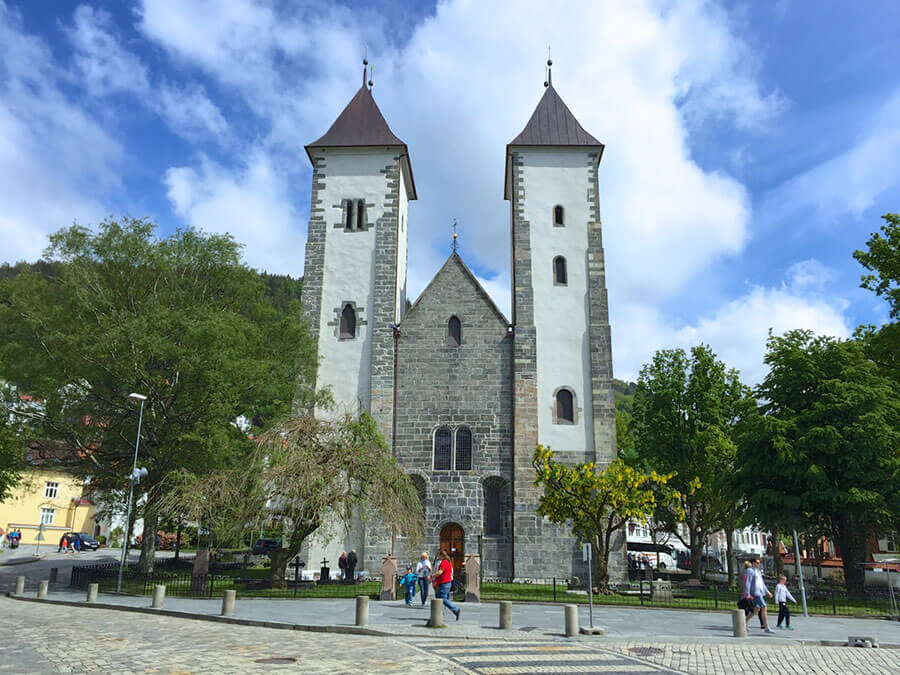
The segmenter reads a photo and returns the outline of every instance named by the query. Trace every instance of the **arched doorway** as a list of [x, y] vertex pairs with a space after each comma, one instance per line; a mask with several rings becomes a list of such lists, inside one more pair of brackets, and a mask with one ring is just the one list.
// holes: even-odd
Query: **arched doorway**
[[464, 532], [460, 525], [456, 523], [449, 523], [441, 529], [439, 540], [439, 546], [440, 550], [446, 551], [449, 558], [453, 566], [454, 574], [454, 578], [458, 578], [461, 569], [464, 561]]

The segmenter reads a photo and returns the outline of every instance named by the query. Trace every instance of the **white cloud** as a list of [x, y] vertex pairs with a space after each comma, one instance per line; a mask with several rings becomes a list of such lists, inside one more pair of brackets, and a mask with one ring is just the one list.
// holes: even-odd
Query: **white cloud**
[[181, 136], [190, 140], [201, 140], [209, 137], [223, 144], [227, 141], [230, 135], [229, 125], [219, 109], [207, 96], [204, 87], [194, 84], [184, 88], [171, 85], [159, 86], [153, 107], [160, 112], [170, 127]]
[[808, 291], [817, 292], [822, 292], [826, 284], [833, 278], [833, 274], [827, 267], [817, 260], [813, 259], [807, 259], [793, 264], [786, 270], [790, 288], [795, 292], [803, 293]]
[[136, 56], [123, 48], [113, 33], [114, 28], [110, 15], [104, 11], [83, 5], [76, 8], [73, 16], [74, 26], [67, 32], [75, 52], [73, 61], [80, 82], [92, 96], [102, 96], [118, 92], [127, 92], [146, 93], [149, 88], [147, 69]]
[[261, 150], [252, 152], [246, 164], [239, 173], [229, 171], [206, 157], [200, 157], [199, 167], [176, 167], [168, 170], [164, 180], [175, 211], [188, 225], [208, 231], [229, 233], [246, 246], [244, 259], [252, 266], [272, 272], [296, 275], [300, 265], [305, 244], [305, 231], [298, 229], [299, 216], [290, 205], [289, 193], [290, 187], [284, 180], [280, 171]]

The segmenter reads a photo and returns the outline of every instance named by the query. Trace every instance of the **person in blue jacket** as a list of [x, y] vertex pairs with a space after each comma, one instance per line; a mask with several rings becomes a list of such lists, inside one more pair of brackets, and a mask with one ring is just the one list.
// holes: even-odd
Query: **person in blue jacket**
[[413, 570], [412, 566], [408, 565], [406, 575], [401, 578], [401, 586], [405, 588], [405, 605], [412, 608], [412, 602], [415, 596], [417, 584], [418, 576]]

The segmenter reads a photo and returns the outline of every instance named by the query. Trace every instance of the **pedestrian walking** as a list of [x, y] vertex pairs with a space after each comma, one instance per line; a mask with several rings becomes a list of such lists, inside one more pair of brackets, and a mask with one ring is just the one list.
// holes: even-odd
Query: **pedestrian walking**
[[414, 571], [412, 566], [408, 565], [406, 569], [406, 575], [403, 576], [400, 583], [405, 590], [405, 603], [407, 607], [412, 607], [412, 603], [415, 596], [418, 577]]
[[775, 588], [774, 600], [779, 605], [779, 611], [777, 623], [777, 628], [781, 630], [783, 621], [787, 630], [794, 630], [790, 623], [790, 611], [787, 605], [788, 600], [796, 604], [797, 602], [788, 589], [786, 585], [787, 579], [786, 575], [783, 574], [779, 576], [779, 581]]
[[759, 613], [762, 627], [766, 633], [775, 633], [767, 626], [767, 605], [765, 600], [765, 596], [772, 597], [772, 593], [767, 590], [760, 568], [760, 561], [758, 557], [751, 560], [751, 566], [745, 571], [743, 589], [743, 593], [744, 597], [750, 600], [753, 609], [753, 613], [745, 618], [748, 622], [753, 614]]
[[61, 538], [59, 542], [57, 553], [66, 553], [67, 544], [65, 534], [61, 536]]
[[348, 579], [347, 562], [347, 555], [345, 551], [342, 551], [338, 561], [338, 565], [342, 579], [345, 581]]
[[421, 597], [421, 603], [424, 608], [428, 595], [428, 589], [432, 572], [432, 565], [426, 552], [422, 552], [419, 563], [417, 563], [416, 570]]
[[351, 581], [355, 581], [355, 569], [358, 562], [357, 554], [355, 550], [351, 550], [347, 557], [347, 564], [348, 574]]
[[449, 609], [455, 616], [458, 622], [460, 614], [460, 609], [454, 605], [450, 597], [453, 579], [453, 569], [445, 551], [442, 549], [438, 551], [437, 560], [437, 568], [434, 574], [433, 584], [434, 584], [437, 598], [442, 599], [443, 605]]

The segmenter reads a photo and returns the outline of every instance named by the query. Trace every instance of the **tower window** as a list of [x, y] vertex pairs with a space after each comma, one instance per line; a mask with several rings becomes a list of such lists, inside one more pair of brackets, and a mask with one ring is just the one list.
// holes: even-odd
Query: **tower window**
[[349, 304], [346, 304], [341, 312], [339, 338], [342, 340], [353, 339], [356, 335], [356, 313], [353, 307]]
[[449, 319], [448, 326], [448, 343], [452, 346], [461, 346], [461, 323], [459, 317], [453, 316]]
[[365, 200], [361, 199], [347, 199], [342, 200], [343, 216], [343, 229], [348, 232], [362, 231], [367, 229], [366, 216], [366, 207]]
[[554, 423], [559, 424], [575, 424], [575, 415], [574, 396], [571, 390], [564, 388], [560, 388], [555, 395], [555, 408]]
[[365, 214], [365, 202], [362, 200], [357, 200], [356, 205], [356, 230], [361, 232], [364, 228]]
[[562, 227], [565, 225], [564, 220], [564, 208], [560, 205], [556, 205], [553, 209], [553, 223], [555, 227]]
[[345, 224], [345, 229], [352, 232], [354, 224], [354, 213], [353, 215], [354, 207], [353, 209], [354, 202], [351, 200], [345, 200], [345, 212], [344, 216]]
[[507, 483], [498, 477], [488, 477], [483, 484], [484, 505], [483, 510], [483, 527], [485, 536], [495, 536], [503, 534], [504, 517], [507, 504]]
[[553, 261], [553, 273], [554, 285], [560, 285], [564, 286], [567, 285], [567, 272], [566, 259], [561, 256], [556, 256]]
[[451, 443], [452, 435], [450, 429], [446, 427], [441, 427], [436, 430], [434, 437], [433, 464], [434, 470], [445, 470], [449, 471], [451, 468]]
[[456, 432], [456, 456], [455, 469], [458, 471], [471, 470], [472, 466], [472, 433], [467, 427], [461, 427]]

